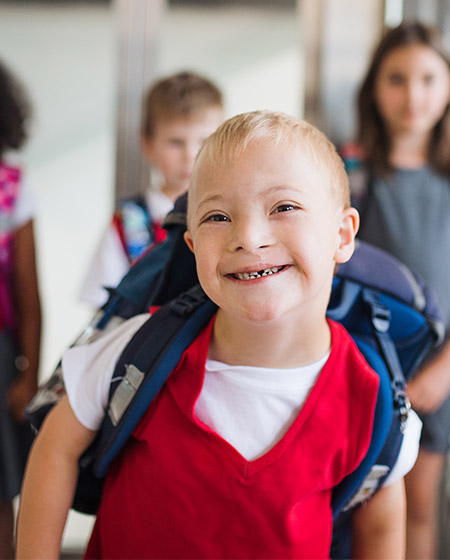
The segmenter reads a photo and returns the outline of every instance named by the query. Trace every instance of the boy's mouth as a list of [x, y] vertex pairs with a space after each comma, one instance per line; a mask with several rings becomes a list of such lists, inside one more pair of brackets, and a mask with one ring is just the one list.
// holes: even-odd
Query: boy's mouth
[[279, 272], [285, 268], [285, 266], [281, 266], [279, 267], [273, 267], [267, 268], [257, 271], [237, 273], [232, 274], [233, 277], [239, 280], [251, 280], [275, 274]]

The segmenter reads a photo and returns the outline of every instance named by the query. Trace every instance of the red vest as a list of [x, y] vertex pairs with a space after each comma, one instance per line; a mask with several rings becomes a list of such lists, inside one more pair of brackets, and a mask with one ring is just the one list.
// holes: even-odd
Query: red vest
[[328, 558], [332, 531], [332, 514], [330, 504], [332, 488], [357, 466], [365, 454], [371, 437], [373, 414], [378, 388], [378, 377], [367, 365], [347, 333], [340, 325], [331, 322], [332, 352], [300, 413], [284, 437], [268, 453], [253, 461], [247, 461], [229, 444], [194, 416], [194, 405], [202, 387], [205, 363], [212, 327], [212, 322], [185, 353], [176, 369], [135, 430], [124, 451], [113, 464], [108, 474], [96, 525], [87, 552], [87, 558], [215, 558]]

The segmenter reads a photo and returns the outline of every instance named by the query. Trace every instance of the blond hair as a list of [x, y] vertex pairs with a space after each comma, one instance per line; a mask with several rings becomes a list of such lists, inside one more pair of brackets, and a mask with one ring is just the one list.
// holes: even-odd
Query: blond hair
[[350, 196], [347, 173], [334, 145], [329, 141], [327, 137], [314, 126], [307, 122], [281, 112], [263, 111], [256, 111], [238, 115], [227, 120], [209, 137], [205, 140], [198, 154], [192, 175], [191, 184], [195, 179], [198, 168], [205, 160], [212, 165], [217, 161], [226, 163], [235, 160], [251, 144], [262, 142], [284, 147], [288, 150], [294, 148], [301, 149], [319, 171], [325, 175], [326, 182], [330, 185], [330, 191], [336, 198], [337, 203], [346, 208], [350, 206]]

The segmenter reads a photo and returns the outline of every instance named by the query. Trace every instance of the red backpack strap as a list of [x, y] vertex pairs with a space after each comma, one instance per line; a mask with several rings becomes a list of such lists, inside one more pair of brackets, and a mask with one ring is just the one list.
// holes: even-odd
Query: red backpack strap
[[112, 220], [112, 225], [117, 233], [119, 237], [122, 247], [125, 253], [128, 255], [123, 222], [120, 212], [116, 211], [113, 215]]

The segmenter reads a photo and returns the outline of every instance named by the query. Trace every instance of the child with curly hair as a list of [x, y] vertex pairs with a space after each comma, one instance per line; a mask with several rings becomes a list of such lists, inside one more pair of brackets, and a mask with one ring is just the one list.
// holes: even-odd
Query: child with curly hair
[[26, 93], [10, 71], [0, 62], [0, 365], [0, 558], [12, 558], [14, 526], [12, 500], [19, 492], [27, 453], [32, 440], [31, 430], [24, 417], [24, 410], [37, 388], [40, 342], [41, 312], [36, 265], [33, 226], [33, 208], [30, 196], [23, 183], [21, 169], [10, 164], [5, 156], [7, 151], [21, 149], [27, 137], [27, 128], [30, 111]]

